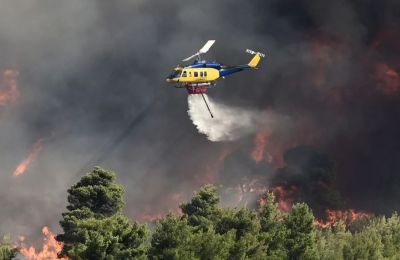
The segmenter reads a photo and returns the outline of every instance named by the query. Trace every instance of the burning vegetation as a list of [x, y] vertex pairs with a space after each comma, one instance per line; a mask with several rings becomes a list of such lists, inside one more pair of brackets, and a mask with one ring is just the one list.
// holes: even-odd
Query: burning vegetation
[[38, 139], [33, 145], [27, 157], [20, 162], [14, 171], [13, 175], [17, 177], [23, 175], [31, 164], [35, 161], [41, 152], [43, 148], [43, 145], [44, 139]]
[[[103, 259], [107, 258], [126, 259], [148, 258], [153, 259], [161, 259], [173, 256], [183, 259], [188, 255], [201, 259], [206, 253], [207, 258], [232, 259], [242, 257], [264, 259], [274, 257], [281, 259], [297, 259], [301, 258], [320, 259], [358, 259], [364, 256], [373, 259], [381, 255], [391, 258], [400, 257], [399, 251], [391, 249], [400, 247], [400, 241], [393, 238], [400, 232], [400, 218], [396, 213], [389, 218], [373, 216], [366, 212], [327, 210], [327, 222], [316, 220], [310, 208], [304, 203], [294, 203], [287, 212], [283, 211], [273, 192], [264, 192], [257, 209], [237, 208], [223, 208], [219, 206], [220, 198], [214, 185], [206, 185], [194, 194], [191, 200], [180, 205], [181, 213], [159, 216], [155, 230], [150, 237], [147, 226], [130, 220], [122, 214], [123, 187], [114, 182], [115, 174], [97, 167], [68, 190], [68, 202], [67, 211], [62, 214], [63, 218], [60, 224], [64, 231], [55, 237], [46, 226], [42, 230], [44, 236], [42, 249], [38, 251], [33, 247], [24, 246], [25, 238], [20, 238], [19, 254], [30, 260], [50, 260], [58, 257], [76, 259]], [[348, 227], [360, 219], [367, 220], [352, 233]], [[285, 193], [283, 187], [275, 188], [276, 193]], [[376, 242], [380, 242], [381, 246], [376, 247]], [[214, 250], [216, 245], [220, 250]], [[337, 241], [341, 241], [339, 247]]]
[[[19, 253], [24, 256], [28, 260], [52, 260], [57, 259], [57, 255], [61, 250], [63, 245], [55, 240], [55, 236], [50, 230], [46, 226], [42, 228], [43, 237], [44, 235], [42, 249], [37, 251], [34, 246], [29, 246], [29, 247], [25, 245], [25, 237], [21, 236], [20, 239]], [[61, 259], [67, 259], [66, 257]]]
[[327, 208], [326, 213], [325, 221], [323, 220], [316, 220], [316, 225], [322, 228], [334, 227], [335, 226], [339, 223], [341, 222], [348, 226], [352, 224], [356, 221], [369, 219], [373, 217], [373, 215], [374, 214], [363, 211], [357, 211], [353, 209], [345, 210], [344, 211], [340, 210], [332, 210], [328, 209]]
[[19, 91], [17, 86], [17, 82], [19, 73], [17, 70], [12, 69], [8, 69], [1, 72], [0, 73], [0, 106], [3, 106], [14, 103], [19, 97]]

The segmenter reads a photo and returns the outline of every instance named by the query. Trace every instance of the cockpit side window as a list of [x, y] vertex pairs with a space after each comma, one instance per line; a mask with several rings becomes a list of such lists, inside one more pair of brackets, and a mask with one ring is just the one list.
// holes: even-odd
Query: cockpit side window
[[174, 70], [170, 75], [168, 78], [171, 79], [175, 78], [179, 78], [181, 76], [181, 72], [183, 71], [179, 70]]
[[182, 77], [187, 77], [187, 73], [188, 72], [184, 71], [183, 70]]

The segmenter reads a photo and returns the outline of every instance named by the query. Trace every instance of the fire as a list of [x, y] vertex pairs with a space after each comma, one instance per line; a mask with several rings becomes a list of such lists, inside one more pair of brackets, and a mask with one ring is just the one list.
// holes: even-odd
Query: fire
[[147, 222], [152, 222], [163, 219], [164, 218], [166, 214], [163, 212], [158, 212], [154, 213], [149, 207], [146, 207], [142, 212], [136, 219], [140, 222], [142, 223]]
[[0, 87], [0, 106], [3, 106], [16, 101], [17, 100], [19, 96], [19, 92], [17, 86], [17, 79], [19, 74], [18, 70], [8, 69], [1, 72]]
[[232, 191], [234, 192], [236, 201], [235, 200], [235, 207], [241, 205], [245, 207], [247, 207], [249, 203], [250, 203], [257, 200], [261, 195], [266, 193], [269, 189], [263, 185], [264, 181], [259, 180], [261, 179], [254, 178], [251, 180], [243, 180], [243, 183], [241, 183], [233, 187], [227, 189], [228, 191]]
[[387, 95], [392, 95], [396, 93], [400, 90], [400, 76], [398, 72], [394, 69], [390, 67], [386, 64], [378, 64], [376, 67], [375, 75], [379, 83], [377, 85], [377, 89]]
[[163, 219], [167, 214], [169, 212], [173, 212], [179, 215], [183, 214], [182, 213], [180, 209], [175, 207], [180, 204], [179, 203], [183, 201], [183, 197], [182, 193], [173, 193], [170, 195], [165, 197], [162, 203], [164, 206], [163, 208], [156, 211], [149, 207], [148, 206], [143, 209], [141, 213], [136, 216], [135, 219], [142, 223], [147, 222], [152, 222]]
[[364, 211], [357, 211], [353, 209], [345, 210], [346, 211], [336, 210], [332, 210], [328, 209], [324, 212], [326, 212], [326, 218], [327, 220], [325, 222], [321, 220], [316, 220], [315, 224], [320, 227], [323, 228], [327, 228], [333, 226], [334, 226], [340, 221], [344, 222], [347, 225], [349, 225], [360, 219], [366, 219], [372, 217], [372, 214]]
[[[44, 236], [43, 241], [43, 246], [41, 250], [37, 252], [35, 248], [33, 246], [27, 247], [23, 245], [24, 237], [20, 237], [21, 244], [22, 244], [20, 249], [19, 252], [28, 260], [50, 260], [57, 259], [57, 253], [61, 251], [62, 247], [62, 243], [57, 242], [54, 237], [54, 235], [46, 226], [42, 228], [42, 232]], [[67, 258], [62, 258], [65, 259]]]
[[286, 212], [290, 211], [293, 205], [295, 199], [295, 195], [298, 193], [299, 189], [295, 186], [291, 186], [287, 187], [279, 185], [273, 188], [272, 191], [276, 197], [276, 199], [278, 203], [279, 209]]
[[38, 156], [39, 155], [43, 148], [43, 139], [39, 139], [39, 140], [35, 142], [28, 156], [23, 160], [19, 163], [15, 170], [13, 174], [15, 176], [19, 176], [25, 173], [25, 172], [29, 166]]
[[257, 163], [264, 159], [265, 148], [267, 144], [269, 135], [270, 135], [269, 131], [262, 131], [257, 133], [254, 139], [254, 147], [251, 153], [251, 158]]
[[226, 147], [220, 151], [216, 161], [208, 164], [206, 165], [205, 174], [203, 172], [195, 177], [196, 181], [198, 185], [202, 185], [212, 183], [216, 183], [218, 179], [218, 174], [221, 169], [223, 166], [226, 157], [230, 155], [234, 150], [234, 148], [232, 147]]

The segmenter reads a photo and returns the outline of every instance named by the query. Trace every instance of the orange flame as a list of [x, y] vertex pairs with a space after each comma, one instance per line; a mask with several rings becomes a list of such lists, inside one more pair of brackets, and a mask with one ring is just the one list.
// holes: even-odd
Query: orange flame
[[295, 199], [295, 194], [299, 191], [297, 187], [292, 185], [292, 186], [287, 187], [279, 185], [273, 188], [272, 191], [276, 197], [276, 199], [278, 203], [279, 209], [286, 212], [290, 211], [293, 205]]
[[315, 224], [320, 227], [322, 228], [326, 228], [334, 226], [340, 221], [344, 222], [347, 225], [349, 225], [360, 219], [365, 219], [369, 218], [373, 216], [372, 214], [364, 211], [357, 211], [353, 209], [345, 210], [346, 211], [337, 210], [333, 210], [327, 209], [326, 211], [327, 219], [325, 222], [321, 220], [316, 220]]
[[43, 148], [43, 139], [38, 139], [40, 140], [36, 141], [31, 150], [28, 156], [23, 160], [19, 163], [15, 170], [13, 174], [15, 176], [19, 176], [25, 173], [25, 172], [30, 164], [36, 159]]
[[265, 148], [267, 144], [269, 135], [270, 135], [269, 131], [262, 131], [257, 133], [254, 139], [254, 147], [251, 153], [251, 158], [257, 163], [264, 159]]
[[[183, 197], [182, 193], [174, 193], [164, 198], [163, 205], [167, 205], [168, 208], [160, 209], [156, 211], [149, 207], [145, 207], [139, 215], [135, 217], [136, 220], [141, 223], [147, 222], [151, 222], [163, 219], [168, 213], [169, 212], [173, 212], [179, 215], [183, 215], [180, 208], [173, 208], [177, 206], [182, 200], [183, 202]], [[173, 205], [175, 206], [170, 206]]]
[[392, 95], [396, 93], [400, 90], [400, 76], [398, 72], [394, 69], [390, 67], [386, 64], [377, 64], [375, 73], [376, 77], [379, 82], [377, 85], [377, 89], [387, 95]]
[[230, 155], [234, 149], [233, 147], [226, 147], [220, 151], [215, 162], [212, 162], [206, 165], [205, 174], [204, 174], [203, 170], [200, 175], [195, 176], [196, 181], [198, 185], [202, 185], [212, 183], [216, 183], [218, 179], [218, 174], [221, 169], [223, 166], [226, 157]]
[[140, 223], [149, 222], [151, 222], [163, 219], [164, 218], [166, 214], [163, 212], [152, 212], [152, 211], [149, 207], [145, 207], [141, 214], [136, 218]]
[[268, 191], [268, 188], [261, 184], [265, 182], [260, 180], [261, 179], [253, 178], [252, 180], [244, 179], [242, 183], [238, 184], [237, 186], [231, 187], [226, 190], [231, 191], [235, 194], [235, 207], [241, 205], [246, 208], [248, 204], [253, 201], [258, 199], [260, 196]]
[[0, 87], [0, 105], [3, 106], [9, 104], [7, 103], [15, 102], [19, 96], [19, 92], [17, 86], [17, 79], [19, 74], [18, 70], [8, 69], [1, 72]]
[[[53, 260], [57, 259], [57, 253], [61, 251], [63, 245], [55, 240], [54, 235], [46, 226], [42, 228], [42, 232], [44, 236], [43, 241], [43, 246], [42, 250], [37, 252], [35, 248], [33, 246], [27, 247], [22, 244], [20, 249], [19, 252], [28, 260]], [[20, 238], [21, 244], [25, 239], [24, 237], [20, 237]]]

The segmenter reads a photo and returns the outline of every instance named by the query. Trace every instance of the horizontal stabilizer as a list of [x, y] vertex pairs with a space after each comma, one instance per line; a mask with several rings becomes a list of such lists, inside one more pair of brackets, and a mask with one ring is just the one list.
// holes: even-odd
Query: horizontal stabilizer
[[254, 50], [246, 49], [246, 52], [253, 55], [257, 54], [261, 55], [259, 56], [264, 58], [265, 56], [265, 54], [258, 52], [252, 51]]

